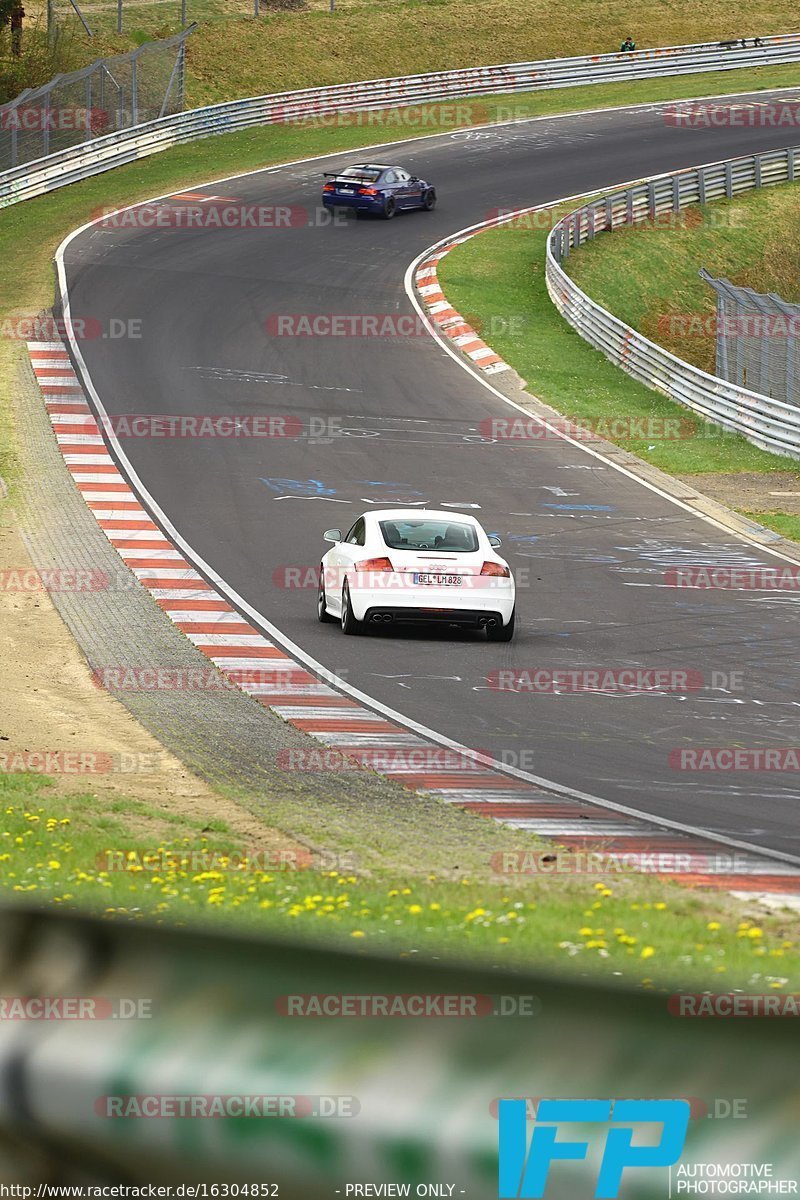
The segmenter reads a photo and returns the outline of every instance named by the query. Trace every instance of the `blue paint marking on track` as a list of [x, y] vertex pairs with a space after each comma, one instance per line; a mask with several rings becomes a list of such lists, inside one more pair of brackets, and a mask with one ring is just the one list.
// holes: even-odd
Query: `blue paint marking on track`
[[322, 481], [312, 479], [306, 480], [298, 480], [278, 478], [261, 477], [261, 481], [274, 492], [301, 496], [333, 496], [337, 489], [325, 486]]
[[546, 503], [542, 506], [552, 509], [575, 511], [596, 511], [607, 512], [616, 511], [616, 506], [608, 505], [580, 504], [550, 503]]

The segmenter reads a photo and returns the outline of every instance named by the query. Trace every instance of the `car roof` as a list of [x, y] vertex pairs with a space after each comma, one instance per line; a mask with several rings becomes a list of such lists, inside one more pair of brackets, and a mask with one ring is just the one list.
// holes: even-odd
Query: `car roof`
[[393, 165], [367, 164], [360, 163], [358, 164], [351, 164], [347, 169], [374, 170], [380, 171], [382, 172], [391, 169], [404, 169]]
[[378, 521], [383, 520], [392, 520], [405, 519], [412, 517], [428, 520], [443, 520], [453, 523], [460, 521], [479, 527], [480, 523], [475, 517], [459, 511], [449, 510], [442, 510], [422, 509], [406, 507], [401, 509], [371, 510], [363, 514], [364, 517], [371, 517]]

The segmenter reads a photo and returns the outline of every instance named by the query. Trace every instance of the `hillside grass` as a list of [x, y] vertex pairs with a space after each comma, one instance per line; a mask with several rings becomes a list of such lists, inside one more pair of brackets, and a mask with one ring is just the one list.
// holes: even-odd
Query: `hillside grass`
[[[634, 328], [679, 356], [713, 374], [715, 364], [715, 339], [708, 323], [716, 312], [716, 294], [697, 274], [702, 266], [712, 275], [763, 293], [774, 292], [789, 302], [800, 302], [800, 189], [790, 184], [751, 192], [730, 200], [688, 209], [668, 225], [650, 221], [594, 239], [568, 260], [565, 269], [583, 290]], [[690, 336], [682, 334], [682, 319], [688, 316], [709, 319], [689, 326]]]
[[[276, 11], [265, 5], [255, 21], [251, 0], [187, 0], [187, 20], [202, 24], [188, 44], [187, 98], [191, 106], [263, 92], [504, 62], [619, 51], [620, 40], [630, 32], [640, 48], [791, 31], [797, 27], [797, 13], [787, 0], [760, 0], [743, 13], [734, 13], [724, 0], [710, 0], [690, 6], [670, 0], [572, 5], [563, 0], [337, 0], [335, 13], [329, 11], [329, 0], [307, 0], [303, 11]], [[180, 26], [180, 2], [147, 5], [125, 1], [125, 33], [116, 35], [116, 6], [111, 2], [86, 4], [86, 15], [96, 36], [89, 40], [62, 0], [61, 18], [76, 66], [101, 55], [126, 50], [144, 40], [176, 32]], [[29, 25], [40, 23], [43, 4], [28, 4]], [[669, 95], [682, 96], [683, 79], [676, 79]], [[798, 79], [796, 69], [786, 82]]]
[[[723, 893], [700, 893], [652, 876], [541, 875], [453, 879], [434, 875], [407, 878], [392, 869], [360, 875], [345, 868], [321, 871], [279, 862], [274, 867], [216, 820], [214, 829], [122, 799], [108, 808], [89, 794], [55, 798], [46, 776], [0, 775], [0, 800], [4, 813], [0, 842], [0, 896], [102, 913], [109, 918], [251, 929], [399, 954], [443, 955], [498, 965], [556, 968], [565, 975], [610, 973], [637, 986], [704, 985], [726, 992], [733, 988], [790, 993], [800, 987], [799, 917], [790, 913], [758, 916]], [[163, 827], [155, 837], [131, 832], [131, 822], [155, 819]]]

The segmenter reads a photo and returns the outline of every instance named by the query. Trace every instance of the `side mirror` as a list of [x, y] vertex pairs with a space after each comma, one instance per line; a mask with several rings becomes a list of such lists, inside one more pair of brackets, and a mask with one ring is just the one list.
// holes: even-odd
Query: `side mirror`
[[324, 540], [328, 542], [337, 543], [342, 542], [342, 532], [337, 528], [333, 528], [325, 531], [323, 535]]
[[489, 543], [491, 546], [496, 548], [501, 546], [501, 538], [496, 534], [489, 534], [488, 537]]
[[415, 182], [419, 182], [419, 177], [415, 176], [411, 176], [410, 178], [410, 182], [415, 183]]

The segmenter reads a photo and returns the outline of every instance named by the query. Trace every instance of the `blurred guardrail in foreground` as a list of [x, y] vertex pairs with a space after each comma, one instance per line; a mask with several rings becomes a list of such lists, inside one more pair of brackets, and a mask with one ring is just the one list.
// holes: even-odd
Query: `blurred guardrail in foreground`
[[[247, 127], [295, 121], [334, 113], [413, 105], [457, 98], [537, 90], [786, 63], [800, 60], [800, 34], [793, 33], [748, 40], [745, 47], [738, 41], [657, 48], [631, 52], [507, 64], [368, 81], [242, 99], [176, 114], [101, 136], [92, 136], [80, 144], [0, 173], [0, 207], [24, 200], [179, 144]], [[0, 165], [13, 161], [10, 143], [4, 150], [0, 141]]]
[[[761, 1162], [796, 1179], [799, 1078], [794, 1054], [797, 1023], [788, 1019], [742, 1020], [680, 1017], [674, 999], [662, 992], [626, 990], [488, 966], [459, 969], [409, 958], [392, 960], [238, 935], [169, 929], [141, 923], [6, 907], [0, 915], [0, 1124], [3, 1133], [49, 1152], [60, 1182], [78, 1177], [153, 1182], [207, 1181], [277, 1182], [282, 1200], [343, 1194], [346, 1183], [385, 1182], [448, 1184], [475, 1200], [497, 1196], [497, 1100], [502, 1097], [689, 1098], [693, 1113], [682, 1162]], [[588, 1130], [589, 1162], [557, 1165], [546, 1195], [559, 1200], [592, 1194], [602, 1142]], [[667, 1196], [666, 1171], [625, 1172], [626, 1200]], [[258, 1114], [206, 1117], [213, 1100], [227, 1108], [240, 1098], [260, 1098]], [[356, 1015], [383, 1005], [435, 1015], [402, 1017]], [[186, 1097], [201, 1097], [195, 1117], [174, 1114]], [[41, 1019], [21, 1019], [38, 997]], [[89, 1007], [78, 1016], [78, 997]], [[262, 1115], [269, 1097], [274, 1111]]]
[[732, 197], [754, 188], [795, 181], [800, 160], [800, 147], [792, 147], [667, 174], [600, 197], [566, 215], [553, 228], [547, 241], [546, 276], [549, 295], [562, 315], [583, 338], [635, 379], [725, 428], [739, 432], [761, 448], [800, 459], [800, 408], [719, 378], [689, 364], [634, 330], [589, 297], [563, 269], [562, 264], [571, 252], [601, 233], [681, 211], [684, 207]]

